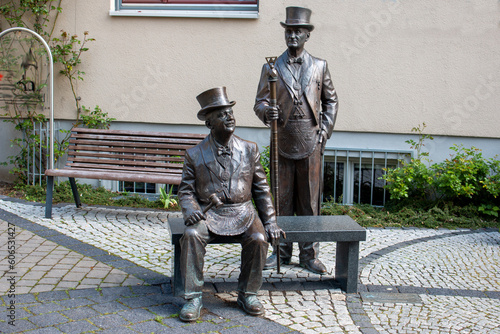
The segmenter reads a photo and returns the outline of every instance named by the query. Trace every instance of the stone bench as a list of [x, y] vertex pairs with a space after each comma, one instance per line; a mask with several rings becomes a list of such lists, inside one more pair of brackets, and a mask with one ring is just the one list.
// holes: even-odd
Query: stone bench
[[[286, 239], [281, 239], [281, 241], [293, 242], [337, 242], [335, 264], [335, 279], [340, 285], [343, 290], [348, 293], [356, 293], [358, 281], [359, 242], [366, 240], [366, 230], [348, 216], [278, 216], [278, 225], [286, 232]], [[185, 226], [182, 218], [169, 218], [168, 222], [170, 226], [172, 244], [174, 253], [173, 260], [173, 275], [172, 279], [174, 295], [179, 296], [183, 295], [183, 284], [180, 272], [180, 239], [183, 234]], [[235, 238], [228, 236], [219, 236], [210, 243], [214, 244], [236, 243]]]

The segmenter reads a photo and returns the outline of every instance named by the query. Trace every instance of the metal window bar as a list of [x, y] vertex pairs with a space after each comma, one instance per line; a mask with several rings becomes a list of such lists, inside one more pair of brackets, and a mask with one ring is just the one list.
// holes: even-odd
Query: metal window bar
[[[335, 175], [334, 180], [334, 199], [337, 199], [336, 189], [337, 187], [337, 179], [336, 175], [337, 163], [337, 150], [335, 150], [334, 153], [335, 153], [334, 164], [334, 170], [335, 168], [334, 175]], [[324, 161], [324, 157], [323, 155], [323, 159]], [[323, 178], [324, 180], [324, 177]]]
[[362, 180], [362, 159], [363, 151], [360, 150], [359, 155], [359, 159], [358, 178], [358, 204], [362, 203], [361, 202], [361, 198]]
[[[384, 158], [384, 168], [387, 169], [387, 157], [388, 153], [386, 152], [385, 151]], [[385, 205], [386, 201], [386, 193], [388, 192], [384, 191], [383, 194], [383, 202]], [[384, 179], [384, 188], [387, 183], [386, 179], [385, 181]], [[399, 160], [398, 163], [399, 165]]]
[[373, 198], [374, 182], [375, 171], [374, 156], [374, 152], [372, 152], [372, 158], [371, 173], [371, 177], [370, 194], [370, 205], [373, 205]]
[[50, 157], [47, 153], [45, 156], [46, 160], [45, 166], [43, 162], [44, 152], [44, 147], [48, 147], [48, 129], [49, 125], [48, 122], [43, 123], [41, 122], [37, 122], [33, 124], [33, 129], [30, 136], [34, 137], [39, 136], [39, 142], [37, 146], [36, 142], [31, 142], [23, 133], [23, 142], [26, 148], [26, 176], [27, 184], [35, 185], [37, 182], [40, 186], [44, 178], [45, 169], [44, 167], [50, 164]]

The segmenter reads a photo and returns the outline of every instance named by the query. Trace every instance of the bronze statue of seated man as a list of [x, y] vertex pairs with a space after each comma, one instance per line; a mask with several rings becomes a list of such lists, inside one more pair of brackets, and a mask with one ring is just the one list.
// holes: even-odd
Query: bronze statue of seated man
[[199, 318], [202, 306], [202, 297], [204, 257], [207, 243], [216, 235], [226, 235], [237, 236], [242, 245], [240, 275], [238, 281], [238, 304], [248, 314], [256, 316], [264, 313], [264, 308], [257, 298], [257, 294], [262, 284], [262, 272], [266, 259], [268, 248], [268, 239], [276, 240], [285, 233], [277, 226], [275, 213], [265, 172], [260, 162], [260, 155], [256, 144], [242, 139], [234, 135], [235, 120], [232, 108], [236, 102], [228, 100], [225, 87], [219, 87], [202, 92], [197, 98], [201, 108], [197, 115], [210, 130], [210, 134], [199, 144], [186, 152], [183, 174], [178, 194], [186, 227], [184, 234], [181, 240], [181, 274], [184, 285], [184, 297], [187, 301], [180, 313], [180, 320], [185, 321], [194, 321]]

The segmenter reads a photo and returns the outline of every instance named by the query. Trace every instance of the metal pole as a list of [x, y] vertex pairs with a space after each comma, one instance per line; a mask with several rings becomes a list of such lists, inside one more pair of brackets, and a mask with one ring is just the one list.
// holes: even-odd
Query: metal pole
[[43, 45], [45, 48], [49, 57], [49, 95], [50, 103], [49, 101], [50, 115], [50, 161], [49, 168], [52, 169], [54, 168], [54, 123], [53, 92], [54, 81], [53, 74], [53, 57], [49, 46], [45, 40], [37, 33], [27, 28], [21, 27], [13, 27], [1, 32], [0, 34], [0, 38], [9, 33], [17, 31], [24, 31], [29, 33], [36, 37]]

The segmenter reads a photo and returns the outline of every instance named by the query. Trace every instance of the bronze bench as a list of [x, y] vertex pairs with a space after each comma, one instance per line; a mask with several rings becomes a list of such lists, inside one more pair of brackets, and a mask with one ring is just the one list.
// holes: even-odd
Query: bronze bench
[[[278, 225], [286, 232], [286, 241], [293, 242], [309, 242], [313, 241], [324, 242], [337, 242], [336, 252], [335, 279], [340, 285], [342, 289], [348, 293], [357, 293], [359, 253], [359, 242], [366, 240], [366, 229], [357, 224], [353, 219], [348, 216], [278, 216]], [[185, 226], [182, 218], [168, 218], [171, 234], [171, 240], [173, 247], [173, 265], [172, 276], [173, 292], [175, 296], [181, 296], [183, 293], [183, 285], [180, 273], [180, 239], [183, 234]], [[210, 243], [214, 244], [235, 243], [235, 238], [228, 236], [219, 236]]]
[[45, 214], [46, 218], [51, 218], [52, 212], [53, 183], [55, 176], [69, 178], [76, 206], [81, 207], [80, 199], [74, 178], [80, 178], [140, 182], [179, 185], [181, 180], [185, 151], [199, 143], [207, 135], [201, 134], [172, 133], [98, 129], [72, 128], [69, 142], [68, 157], [65, 167], [60, 169], [49, 169], [44, 172], [47, 177], [46, 209]]

